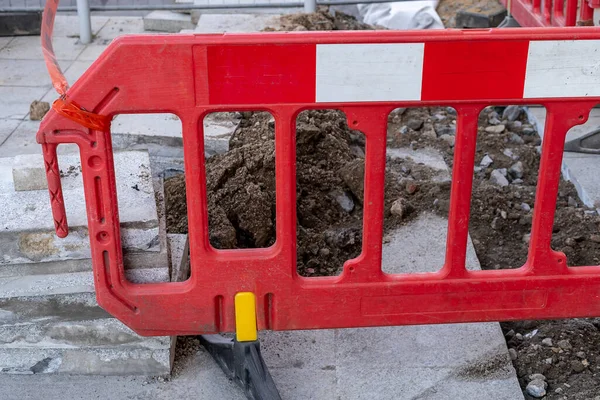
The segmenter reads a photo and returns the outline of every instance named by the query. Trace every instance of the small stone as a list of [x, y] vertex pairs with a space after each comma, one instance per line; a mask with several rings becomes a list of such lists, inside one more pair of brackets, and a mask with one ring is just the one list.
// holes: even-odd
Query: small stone
[[406, 125], [411, 129], [414, 130], [418, 130], [422, 128], [424, 123], [424, 120], [422, 119], [416, 118], [412, 118], [408, 120]]
[[275, 120], [273, 116], [270, 116], [270, 117], [268, 121], [268, 126], [270, 129], [274, 129], [275, 125]]
[[564, 350], [568, 350], [572, 349], [572, 346], [568, 340], [564, 339], [565, 340], [561, 340], [557, 343], [560, 348]]
[[516, 333], [515, 336], [516, 339], [520, 341], [524, 340], [523, 339], [523, 335], [520, 333]]
[[330, 255], [330, 250], [327, 248], [321, 248], [319, 251], [319, 256], [322, 257], [326, 257]]
[[406, 183], [405, 189], [407, 193], [412, 195], [418, 191], [420, 187], [418, 184], [413, 181], [410, 181]]
[[546, 387], [547, 383], [545, 381], [539, 380], [532, 380], [526, 387], [526, 393], [535, 398], [541, 398], [545, 396], [546, 394]]
[[532, 209], [531, 208], [527, 203], [521, 203], [520, 207], [522, 208], [520, 209], [526, 212], [528, 212]]
[[437, 206], [439, 203], [439, 199], [435, 198], [437, 199], [434, 199], [433, 204], [433, 206]]
[[355, 206], [354, 201], [350, 195], [348, 193], [344, 192], [336, 192], [334, 195], [336, 201], [343, 210], [349, 213], [353, 210]]
[[573, 207], [577, 207], [577, 203], [575, 199], [573, 197], [569, 196], [568, 199], [568, 206]]
[[489, 155], [485, 154], [480, 163], [480, 166], [485, 167], [487, 167], [493, 163], [493, 160]]
[[523, 180], [521, 179], [515, 179], [511, 182], [514, 184], [519, 184], [523, 183]]
[[522, 110], [519, 106], [515, 105], [510, 105], [503, 110], [502, 117], [503, 119], [507, 119], [509, 121], [514, 121], [518, 119], [521, 114]]
[[546, 381], [546, 377], [542, 374], [538, 373], [534, 373], [534, 374], [529, 375], [529, 379], [532, 380], [537, 380]]
[[514, 132], [518, 132], [522, 129], [522, 125], [521, 121], [517, 121], [519, 120], [515, 121], [512, 121], [507, 124], [507, 126], [510, 130]]
[[431, 139], [432, 140], [437, 138], [437, 135], [433, 128], [430, 126], [425, 128], [424, 128], [422, 132], [422, 136], [427, 139]]
[[505, 129], [505, 125], [501, 124], [500, 125], [490, 126], [489, 126], [485, 128], [485, 132], [493, 134], [498, 134], [502, 133]]
[[400, 134], [407, 134], [408, 132], [408, 126], [405, 125], [401, 127], [399, 131]]
[[408, 214], [409, 210], [409, 206], [407, 202], [404, 198], [400, 198], [395, 201], [392, 204], [390, 212], [394, 215], [400, 217], [398, 218], [403, 218]]
[[504, 155], [511, 158], [515, 160], [518, 159], [518, 156], [515, 156], [511, 149], [505, 149], [503, 152]]
[[456, 131], [456, 127], [451, 125], [447, 125], [438, 123], [433, 126], [438, 137], [440, 137], [444, 135], [455, 135]]
[[50, 106], [48, 102], [46, 102], [34, 100], [31, 104], [30, 107], [30, 119], [36, 121], [42, 120], [43, 118], [50, 109]]
[[526, 135], [531, 135], [537, 132], [536, 131], [531, 125], [523, 125], [520, 132]]
[[586, 368], [582, 363], [581, 361], [575, 360], [573, 361], [571, 361], [571, 368], [575, 373], [579, 373], [584, 371]]
[[452, 107], [447, 107], [446, 110], [447, 113], [451, 115], [456, 116], [457, 114], [456, 110]]
[[497, 125], [501, 124], [501, 122], [498, 118], [494, 117], [488, 120], [489, 124], [493, 125]]
[[519, 161], [510, 167], [508, 171], [512, 178], [519, 179], [523, 177], [524, 170], [523, 163]]
[[510, 348], [508, 351], [509, 355], [511, 360], [514, 361], [518, 358], [518, 354], [516, 350], [514, 348]]
[[515, 333], [512, 329], [508, 331], [505, 335], [505, 337], [509, 339], [513, 337], [514, 337]]
[[454, 147], [455, 143], [455, 138], [454, 134], [450, 135], [451, 134], [444, 134], [439, 137], [439, 138], [447, 143], [450, 147]]
[[497, 169], [498, 170], [493, 170], [491, 174], [489, 179], [492, 184], [502, 187], [505, 187], [509, 185], [509, 183], [507, 179], [501, 171]]
[[507, 170], [506, 168], [502, 168], [497, 170], [505, 177], [509, 176], [508, 175]]
[[550, 338], [546, 338], [544, 339], [543, 339], [541, 343], [546, 346], [548, 347], [552, 347], [553, 345], [552, 339]]
[[557, 388], [553, 391], [557, 394], [559, 394], [563, 392], [563, 389], [559, 387], [560, 388]]
[[528, 243], [530, 242], [531, 234], [529, 233], [522, 235], [522, 240], [524, 243]]
[[579, 352], [577, 352], [576, 355], [578, 358], [584, 359], [586, 358], [586, 354], [582, 351]]
[[497, 217], [496, 217], [492, 220], [491, 227], [492, 229], [496, 230], [498, 226], [498, 222], [499, 218]]
[[307, 268], [306, 271], [308, 274], [313, 274], [315, 273], [315, 269], [313, 268]]
[[591, 241], [596, 243], [600, 243], [600, 235], [596, 234], [592, 234], [591, 236], [590, 234], [590, 239]]
[[550, 365], [553, 363], [553, 359], [551, 358], [547, 358], [543, 361], [547, 364]]
[[437, 121], [442, 121], [446, 119], [446, 115], [445, 115], [441, 113], [436, 113], [434, 114], [433, 115], [433, 119]]
[[500, 214], [503, 219], [507, 219], [507, 215], [508, 215], [506, 211], [502, 210], [500, 213]]
[[566, 239], [565, 240], [565, 245], [572, 247], [574, 247], [576, 244], [577, 243], [575, 239], [573, 238], [568, 238]]
[[518, 144], [520, 145], [525, 143], [523, 139], [517, 134], [513, 133], [510, 137], [509, 139], [509, 143]]

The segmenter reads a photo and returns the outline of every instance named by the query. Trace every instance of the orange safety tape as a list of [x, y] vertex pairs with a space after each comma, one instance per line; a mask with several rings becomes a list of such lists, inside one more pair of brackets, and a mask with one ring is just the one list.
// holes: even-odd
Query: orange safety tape
[[59, 65], [53, 50], [52, 39], [55, 17], [58, 8], [59, 0], [47, 0], [43, 15], [41, 31], [41, 43], [46, 66], [54, 87], [60, 96], [53, 104], [52, 107], [57, 113], [90, 129], [95, 130], [105, 131], [109, 130], [111, 118], [88, 111], [69, 99], [67, 93], [69, 86], [67, 81]]

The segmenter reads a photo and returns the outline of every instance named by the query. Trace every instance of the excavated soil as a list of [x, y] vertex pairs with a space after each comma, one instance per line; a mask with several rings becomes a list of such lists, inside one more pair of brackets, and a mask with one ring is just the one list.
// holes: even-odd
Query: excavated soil
[[[364, 154], [365, 139], [362, 133], [349, 129], [344, 113], [333, 110], [313, 110], [302, 112], [297, 119], [296, 164], [297, 267], [300, 274], [307, 276], [330, 275], [338, 274], [346, 260], [356, 257], [360, 253], [362, 241]], [[221, 249], [268, 247], [275, 242], [276, 225], [275, 216], [275, 167], [274, 120], [269, 113], [244, 113], [239, 127], [231, 137], [229, 152], [209, 158], [206, 163], [209, 216], [209, 233], [211, 245]], [[426, 209], [434, 211], [434, 200], [444, 193], [448, 194], [449, 182], [434, 182], [431, 178], [438, 172], [408, 159], [396, 159], [388, 163], [385, 208], [387, 226], [396, 226], [399, 222], [408, 221]], [[182, 175], [166, 180], [165, 189], [169, 209], [167, 221], [172, 232], [187, 233], [187, 221], [185, 195], [185, 182]], [[447, 196], [442, 198], [447, 205]]]
[[[331, 275], [339, 273], [345, 260], [358, 256], [361, 246], [364, 157], [364, 135], [348, 128], [345, 116], [338, 111], [309, 111], [301, 113], [297, 126], [296, 176], [298, 257], [297, 264], [299, 273], [306, 276]], [[540, 138], [519, 107], [499, 108], [488, 107], [480, 116], [475, 164], [470, 225], [470, 234], [483, 269], [519, 268], [526, 259], [538, 175]], [[210, 231], [210, 243], [217, 248], [269, 247], [275, 241], [275, 156], [273, 119], [267, 113], [243, 113], [241, 123], [231, 139], [229, 152], [208, 159], [206, 164]], [[545, 386], [546, 399], [596, 399], [600, 393], [600, 319], [573, 319], [558, 321], [525, 321], [501, 323], [517, 374], [527, 399], [540, 398], [529, 395], [532, 385], [542, 379]], [[449, 184], [433, 180], [436, 172], [409, 159], [387, 159], [385, 201], [386, 229], [392, 229], [426, 211], [447, 215], [450, 189]], [[561, 180], [552, 243], [553, 248], [566, 254], [569, 265], [600, 265], [600, 216], [582, 205], [572, 184]], [[388, 119], [388, 147], [433, 148], [440, 150], [450, 168], [453, 163], [456, 115], [451, 108], [420, 108], [394, 111]], [[314, 14], [282, 17], [283, 30], [370, 29], [346, 16], [332, 17], [322, 9]], [[168, 230], [173, 232], [187, 233], [185, 183], [181, 175], [165, 181]], [[455, 12], [445, 0], [438, 8], [444, 20]]]

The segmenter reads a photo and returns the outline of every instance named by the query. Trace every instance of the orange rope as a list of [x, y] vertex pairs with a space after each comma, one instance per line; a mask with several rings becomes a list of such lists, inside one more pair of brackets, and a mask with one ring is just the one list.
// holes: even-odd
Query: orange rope
[[67, 93], [69, 86], [56, 58], [52, 44], [52, 40], [55, 17], [58, 8], [59, 0], [47, 0], [43, 15], [41, 31], [41, 43], [46, 66], [55, 89], [60, 96], [53, 104], [52, 107], [57, 113], [85, 127], [93, 130], [106, 131], [110, 130], [110, 124], [111, 118], [88, 111], [69, 99]]

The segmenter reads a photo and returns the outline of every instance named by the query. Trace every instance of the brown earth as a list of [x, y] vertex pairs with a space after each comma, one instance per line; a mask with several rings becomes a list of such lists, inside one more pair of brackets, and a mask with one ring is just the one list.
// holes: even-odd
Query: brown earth
[[[361, 247], [362, 187], [364, 140], [360, 134], [349, 129], [342, 113], [330, 111], [310, 111], [301, 114], [297, 130], [297, 198], [298, 272], [308, 276], [338, 274], [344, 261], [358, 255]], [[503, 117], [504, 108], [489, 108], [481, 113], [475, 164], [470, 234], [483, 270], [521, 267], [526, 258], [538, 174], [540, 138], [521, 112], [512, 109], [516, 119]], [[274, 150], [273, 129], [270, 116], [262, 113], [244, 113], [242, 123], [232, 138], [230, 152], [207, 159], [208, 195], [211, 244], [218, 248], [262, 247], [271, 245], [275, 239], [274, 200]], [[597, 375], [600, 368], [600, 319], [573, 319], [558, 321], [525, 321], [501, 323], [518, 377], [527, 399], [533, 398], [525, 392], [533, 374], [543, 374], [548, 386], [546, 399], [595, 399], [600, 393], [600, 380]], [[386, 174], [386, 230], [413, 218], [423, 211], [433, 211], [447, 216], [450, 185], [432, 182], [433, 171], [410, 160], [388, 159]], [[554, 249], [565, 252], [570, 265], [600, 265], [600, 217], [593, 211], [583, 207], [572, 184], [563, 180], [560, 185], [552, 245]], [[446, 108], [395, 110], [388, 119], [388, 147], [432, 147], [441, 151], [450, 167], [452, 166], [455, 120], [454, 110]], [[185, 185], [182, 177], [175, 177], [165, 182], [169, 231], [187, 232]], [[323, 10], [311, 16], [285, 16], [284, 30], [331, 30], [340, 25]], [[438, 10], [445, 22], [461, 7], [467, 8], [475, 3], [468, 1], [458, 2], [440, 2]], [[506, 169], [507, 186], [502, 187], [489, 181], [493, 171]], [[486, 133], [485, 128], [500, 125], [506, 128]], [[486, 155], [493, 160], [488, 166], [480, 165]], [[520, 167], [510, 171], [520, 161]]]

